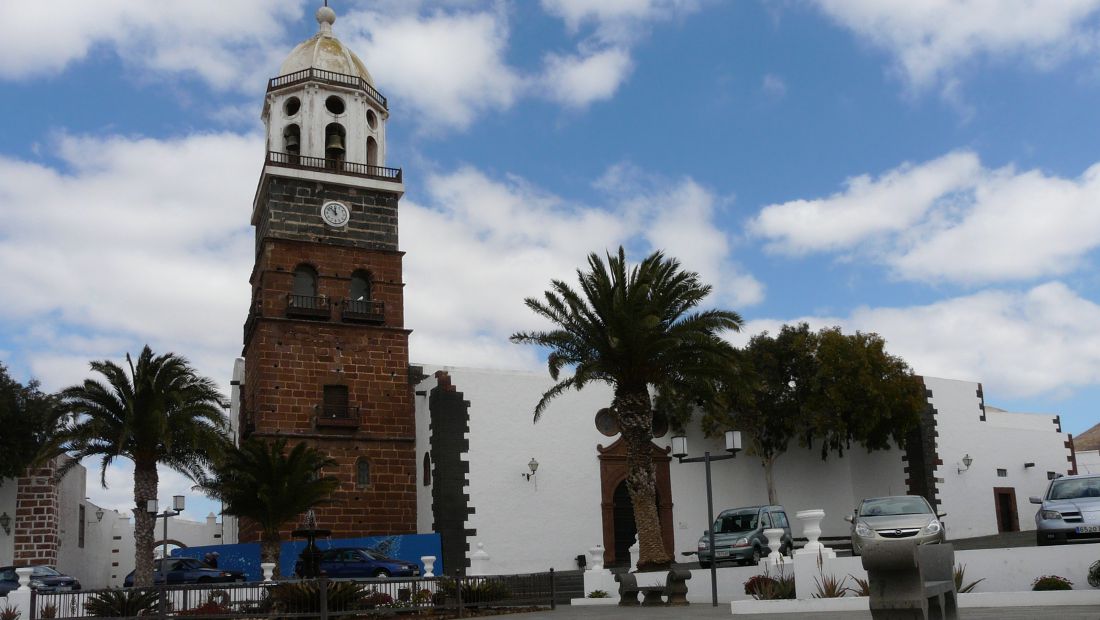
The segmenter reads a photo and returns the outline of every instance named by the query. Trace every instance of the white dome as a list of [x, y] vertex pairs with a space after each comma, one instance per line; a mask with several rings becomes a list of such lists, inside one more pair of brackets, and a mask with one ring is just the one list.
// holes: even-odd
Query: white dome
[[316, 18], [319, 24], [319, 33], [298, 45], [281, 65], [279, 75], [285, 75], [312, 68], [359, 77], [373, 87], [373, 80], [362, 61], [336, 38], [332, 35], [332, 25], [335, 20], [335, 13], [330, 7], [323, 7], [317, 11]]

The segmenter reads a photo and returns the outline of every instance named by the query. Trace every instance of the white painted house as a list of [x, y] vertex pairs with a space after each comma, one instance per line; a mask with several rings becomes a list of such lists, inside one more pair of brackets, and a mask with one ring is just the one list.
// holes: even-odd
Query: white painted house
[[[564, 394], [554, 401], [537, 424], [531, 422], [535, 404], [552, 383], [547, 374], [423, 366], [423, 378], [416, 387], [417, 450], [424, 463], [418, 478], [418, 530], [439, 532], [444, 540], [444, 563], [467, 557], [481, 544], [490, 555], [493, 573], [576, 568], [576, 557], [598, 543], [605, 545], [609, 562], [622, 561], [633, 535], [632, 511], [621, 482], [626, 471], [614, 437], [602, 434], [595, 422], [597, 412], [611, 403], [611, 388], [597, 384]], [[1034, 528], [1028, 496], [1041, 493], [1049, 476], [1069, 473], [1075, 469], [1070, 444], [1055, 415], [1010, 413], [985, 405], [980, 383], [924, 378], [930, 401], [922, 425], [924, 450], [866, 452], [860, 447], [822, 461], [819, 451], [793, 447], [774, 465], [778, 496], [790, 515], [807, 508], [822, 508], [828, 513], [822, 525], [823, 537], [847, 537], [849, 526], [843, 519], [864, 496], [918, 493], [935, 500], [946, 518], [949, 537], [961, 538]], [[661, 524], [677, 556], [694, 550], [707, 522], [703, 466], [669, 459], [670, 438], [667, 434], [654, 440]], [[736, 459], [712, 463], [714, 510], [768, 503], [760, 461], [742, 452]], [[723, 453], [720, 440], [705, 439], [696, 426], [687, 430], [690, 454]], [[533, 459], [539, 464], [533, 475], [529, 466]]]

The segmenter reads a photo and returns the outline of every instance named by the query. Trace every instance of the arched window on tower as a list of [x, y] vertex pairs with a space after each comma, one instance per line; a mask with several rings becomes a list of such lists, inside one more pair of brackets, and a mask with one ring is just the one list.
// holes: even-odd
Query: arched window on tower
[[373, 280], [370, 272], [363, 270], [356, 270], [351, 277], [349, 293], [349, 299], [345, 302], [343, 316], [345, 321], [360, 322], [372, 322], [379, 323], [384, 321], [384, 305], [382, 301], [373, 299]]
[[367, 142], [367, 164], [371, 166], [380, 166], [378, 156], [378, 143], [374, 137], [368, 137]]
[[344, 127], [338, 123], [331, 123], [325, 127], [325, 155], [329, 167], [338, 168], [340, 167], [345, 158], [346, 133]]
[[328, 303], [326, 298], [318, 294], [318, 275], [316, 270], [308, 264], [300, 264], [294, 269], [292, 288], [288, 298], [288, 315], [298, 317], [329, 318]]
[[289, 124], [284, 130], [283, 134], [284, 144], [283, 148], [285, 153], [296, 157], [300, 152], [300, 127], [296, 124]]
[[356, 478], [356, 486], [362, 488], [370, 486], [370, 465], [368, 459], [365, 457], [360, 457], [356, 462], [356, 470], [355, 474]]
[[432, 470], [432, 464], [430, 452], [425, 452], [423, 462], [423, 470], [422, 474], [423, 486], [431, 486], [432, 482], [432, 478], [431, 474]]

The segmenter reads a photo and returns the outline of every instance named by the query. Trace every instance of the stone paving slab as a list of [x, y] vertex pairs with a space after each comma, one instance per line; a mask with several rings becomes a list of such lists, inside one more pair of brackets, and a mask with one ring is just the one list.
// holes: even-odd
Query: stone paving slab
[[[556, 610], [509, 616], [519, 620], [591, 620], [634, 619], [648, 620], [697, 619], [733, 618], [728, 604], [717, 606], [692, 604], [686, 607], [635, 607], [631, 608], [617, 607], [583, 607], [559, 606]], [[1033, 620], [1053, 618], [1060, 620], [1100, 620], [1100, 608], [1093, 606], [1059, 606], [1051, 607], [979, 608], [958, 610], [961, 620]], [[871, 612], [839, 612], [835, 613], [806, 613], [738, 615], [739, 618], [766, 620], [871, 620]]]

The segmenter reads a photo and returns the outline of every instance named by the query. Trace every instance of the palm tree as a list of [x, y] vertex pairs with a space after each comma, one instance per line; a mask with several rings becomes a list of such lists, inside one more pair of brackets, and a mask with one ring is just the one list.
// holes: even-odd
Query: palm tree
[[157, 356], [145, 345], [135, 365], [128, 353], [126, 357], [129, 372], [110, 361], [92, 361], [91, 370], [101, 375], [107, 382], [90, 379], [60, 392], [64, 409], [74, 418], [61, 432], [58, 445], [73, 457], [60, 468], [58, 476], [63, 475], [85, 457], [101, 457], [101, 482], [106, 489], [106, 469], [118, 458], [130, 459], [134, 464], [135, 535], [135, 585], [151, 585], [153, 576], [154, 517], [146, 510], [147, 501], [157, 499], [158, 481], [157, 464], [163, 464], [197, 482], [202, 481], [209, 466], [227, 445], [222, 397], [212, 380], [197, 375], [186, 359], [172, 353]]
[[[610, 384], [614, 391], [611, 410], [617, 418], [627, 449], [627, 486], [633, 504], [640, 548], [639, 567], [655, 568], [669, 565], [672, 561], [663, 544], [656, 507], [655, 478], [651, 455], [653, 408], [649, 390], [651, 386], [666, 394], [699, 394], [699, 385], [719, 377], [733, 349], [716, 334], [724, 329], [739, 330], [742, 320], [736, 312], [718, 310], [692, 311], [712, 290], [700, 282], [697, 273], [682, 270], [679, 262], [657, 250], [631, 269], [627, 264], [622, 246], [616, 255], [607, 254], [607, 264], [595, 253], [588, 256], [589, 272], [578, 271], [579, 293], [562, 281], [554, 280], [542, 299], [526, 298], [527, 307], [557, 325], [552, 331], [515, 333], [511, 341], [549, 347], [548, 368], [556, 384], [543, 394], [533, 413], [536, 423], [552, 399], [570, 389], [580, 389], [595, 380]], [[573, 367], [573, 375], [559, 380], [561, 368]]]
[[340, 485], [336, 477], [318, 475], [322, 468], [337, 465], [336, 461], [303, 442], [296, 444], [290, 451], [286, 451], [286, 439], [281, 437], [269, 442], [252, 437], [227, 453], [224, 459], [215, 465], [214, 476], [203, 485], [203, 490], [223, 503], [223, 513], [252, 520], [258, 525], [261, 531], [261, 561], [274, 563], [278, 570], [282, 527], [309, 509], [327, 502], [329, 495]]

